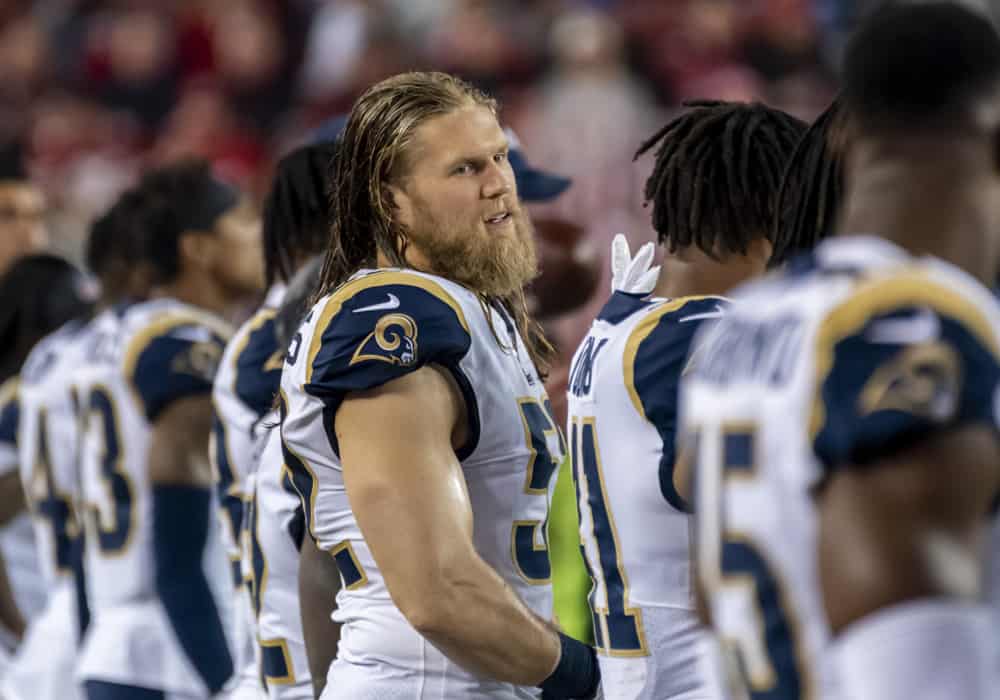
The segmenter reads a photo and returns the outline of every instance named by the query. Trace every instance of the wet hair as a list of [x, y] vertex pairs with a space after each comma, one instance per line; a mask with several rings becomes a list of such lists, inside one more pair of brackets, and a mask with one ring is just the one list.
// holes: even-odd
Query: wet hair
[[747, 254], [752, 241], [762, 236], [771, 238], [777, 197], [786, 164], [807, 125], [782, 111], [761, 104], [715, 101], [693, 101], [684, 103], [687, 109], [640, 146], [636, 158], [655, 148], [655, 164], [644, 190], [645, 205], [652, 204], [652, 222], [660, 243], [671, 252], [694, 246], [712, 258]]
[[996, 93], [1000, 85], [1000, 37], [986, 16], [953, 2], [935, 2], [912, 4], [894, 2], [874, 12], [860, 27], [847, 45], [843, 75], [843, 98], [851, 119], [864, 133], [913, 129], [954, 130], [972, 127], [977, 102]]
[[800, 140], [786, 168], [780, 189], [772, 239], [774, 245], [769, 265], [775, 266], [783, 263], [795, 255], [812, 249], [822, 240], [833, 235], [844, 191], [844, 160], [847, 143], [846, 115], [839, 97], [813, 122]]
[[439, 72], [411, 72], [388, 78], [368, 89], [355, 104], [344, 127], [338, 152], [333, 160], [331, 176], [331, 235], [321, 280], [321, 290], [325, 293], [335, 288], [361, 267], [374, 266], [379, 251], [396, 267], [408, 267], [398, 228], [393, 222], [391, 197], [388, 186], [406, 175], [409, 165], [407, 157], [416, 130], [427, 121], [470, 104], [482, 105], [496, 112], [496, 102], [459, 78]]
[[38, 341], [70, 320], [88, 315], [92, 308], [94, 300], [93, 286], [76, 267], [60, 257], [48, 254], [38, 254], [23, 257], [14, 262], [0, 280], [0, 298], [5, 300], [0, 309], [0, 383], [17, 373], [31, 349]]
[[295, 272], [296, 263], [309, 256], [324, 252], [329, 242], [330, 230], [330, 194], [329, 187], [330, 167], [337, 148], [335, 141], [297, 148], [279, 161], [273, 184], [264, 204], [262, 229], [265, 273], [268, 287], [279, 281], [288, 282]]
[[[393, 267], [407, 268], [405, 233], [393, 220], [393, 207], [389, 185], [400, 181], [410, 170], [411, 147], [416, 130], [429, 120], [469, 105], [482, 106], [496, 113], [497, 102], [458, 77], [438, 72], [410, 72], [388, 78], [368, 89], [353, 106], [343, 131], [338, 151], [333, 160], [331, 176], [331, 235], [316, 295], [327, 294], [347, 280], [351, 274], [364, 267], [374, 267], [380, 252]], [[540, 327], [528, 314], [523, 289], [497, 300], [510, 314], [540, 374], [545, 375], [554, 355], [554, 350]], [[491, 301], [483, 298], [484, 307]]]
[[141, 180], [137, 189], [143, 203], [141, 215], [145, 228], [143, 258], [149, 262], [160, 284], [174, 280], [180, 274], [180, 239], [185, 233], [195, 231], [211, 233], [221, 216], [238, 203], [239, 195], [237, 191], [215, 178], [211, 173], [209, 164], [202, 160], [186, 160], [150, 171]]

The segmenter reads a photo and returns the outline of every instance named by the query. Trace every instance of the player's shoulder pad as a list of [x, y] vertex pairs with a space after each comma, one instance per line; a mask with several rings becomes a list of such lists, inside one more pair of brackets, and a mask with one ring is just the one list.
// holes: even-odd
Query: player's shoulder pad
[[863, 282], [848, 298], [834, 307], [821, 322], [815, 338], [815, 379], [810, 424], [814, 453], [827, 469], [866, 463], [904, 447], [936, 427], [980, 423], [996, 425], [996, 404], [1000, 387], [1000, 349], [997, 342], [995, 301], [985, 292], [981, 295], [916, 270]]
[[326, 299], [319, 309], [319, 316], [308, 350], [305, 389], [314, 395], [338, 401], [348, 392], [374, 388], [430, 363], [448, 366], [458, 363], [467, 353], [471, 343], [469, 326], [461, 305], [445, 287], [430, 277], [416, 273], [392, 270], [373, 273], [348, 282]]
[[676, 401], [678, 384], [685, 370], [697, 331], [703, 322], [721, 317], [729, 303], [721, 297], [707, 296], [703, 297], [685, 297], [666, 301], [652, 309], [633, 329], [626, 343], [624, 358], [624, 376], [627, 389], [638, 413], [659, 427], [672, 429], [676, 419]]
[[9, 445], [16, 445], [16, 440], [19, 418], [18, 386], [19, 382], [17, 376], [10, 378], [0, 386], [0, 442]]
[[123, 370], [126, 378], [134, 389], [148, 420], [153, 421], [165, 407], [177, 399], [200, 394], [210, 395], [214, 378], [226, 344], [232, 334], [232, 328], [219, 318], [193, 308], [177, 305], [155, 314], [128, 337], [123, 357]]
[[614, 325], [620, 323], [638, 311], [656, 303], [647, 295], [633, 294], [615, 290], [597, 316], [597, 320]]
[[272, 308], [261, 308], [236, 333], [231, 342], [233, 353], [227, 353], [228, 361], [232, 362], [233, 392], [241, 402], [253, 410], [258, 416], [262, 416], [270, 410], [279, 388], [285, 353], [283, 348], [279, 347], [275, 326], [276, 309]]

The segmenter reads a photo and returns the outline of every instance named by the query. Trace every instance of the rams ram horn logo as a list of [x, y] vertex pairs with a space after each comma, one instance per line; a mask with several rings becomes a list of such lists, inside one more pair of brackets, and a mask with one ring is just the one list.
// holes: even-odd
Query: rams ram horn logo
[[878, 411], [892, 410], [910, 413], [940, 423], [952, 418], [957, 409], [961, 379], [960, 360], [955, 350], [940, 342], [908, 348], [880, 367], [868, 381], [859, 398], [859, 409], [862, 416]]
[[418, 331], [416, 323], [410, 316], [398, 313], [383, 315], [376, 323], [374, 331], [367, 336], [354, 353], [350, 365], [367, 360], [381, 361], [406, 367], [413, 365], [416, 361], [417, 353], [417, 339]]

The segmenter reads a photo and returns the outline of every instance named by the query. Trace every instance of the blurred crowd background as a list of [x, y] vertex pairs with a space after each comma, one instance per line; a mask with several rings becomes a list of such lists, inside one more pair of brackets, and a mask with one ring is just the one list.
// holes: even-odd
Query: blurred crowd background
[[561, 214], [609, 237], [613, 228], [642, 239], [648, 226], [641, 208], [642, 164], [632, 165], [631, 154], [680, 101], [693, 98], [761, 99], [805, 117], [813, 116], [829, 98], [844, 2], [825, 0], [0, 0], [0, 141], [23, 140], [32, 176], [46, 191], [54, 246], [76, 259], [87, 222], [145, 167], [189, 154], [210, 158], [222, 175], [259, 194], [265, 191], [274, 161], [327, 118], [345, 111], [366, 85], [405, 69], [435, 68], [459, 73], [492, 92], [502, 101], [504, 121], [516, 129], [531, 161], [575, 178], [574, 187], [553, 206]]
[[[761, 100], [811, 119], [831, 99], [844, 32], [863, 0], [0, 0], [0, 143], [22, 143], [30, 175], [47, 196], [46, 217], [53, 249], [79, 262], [87, 225], [146, 167], [189, 155], [208, 158], [221, 176], [262, 197], [274, 164], [283, 153], [306, 140], [323, 121], [344, 112], [365, 87], [388, 75], [408, 69], [437, 69], [457, 73], [491, 92], [502, 103], [502, 120], [516, 131], [532, 164], [573, 178], [573, 186], [557, 200], [532, 212], [570, 221], [585, 228], [585, 240], [596, 255], [604, 255], [614, 232], [627, 232], [634, 243], [653, 238], [641, 194], [652, 158], [633, 163], [633, 153], [684, 100], [700, 98]], [[607, 279], [591, 305], [550, 328], [566, 348], [576, 346], [606, 289]]]

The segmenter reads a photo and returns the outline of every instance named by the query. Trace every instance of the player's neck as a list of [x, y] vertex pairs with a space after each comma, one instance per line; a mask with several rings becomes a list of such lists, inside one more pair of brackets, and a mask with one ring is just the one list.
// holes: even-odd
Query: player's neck
[[676, 255], [667, 255], [663, 258], [661, 271], [654, 295], [669, 298], [710, 295], [723, 297], [741, 284], [764, 273], [771, 246], [762, 238], [759, 244], [752, 244], [748, 256], [731, 256], [723, 262], [713, 259], [699, 251], [689, 251]]
[[230, 298], [218, 284], [204, 276], [198, 275], [186, 275], [182, 274], [170, 283], [158, 286], [150, 293], [150, 298], [171, 298], [186, 304], [207, 310], [221, 316], [225, 316], [234, 306], [234, 300]]
[[990, 286], [994, 280], [995, 257], [990, 236], [986, 233], [992, 225], [988, 208], [983, 206], [984, 199], [976, 190], [976, 184], [947, 168], [915, 167], [911, 164], [889, 161], [859, 170], [848, 179], [849, 185], [843, 217], [838, 229], [840, 235], [876, 235], [892, 242], [914, 255], [931, 255], [956, 265]]

